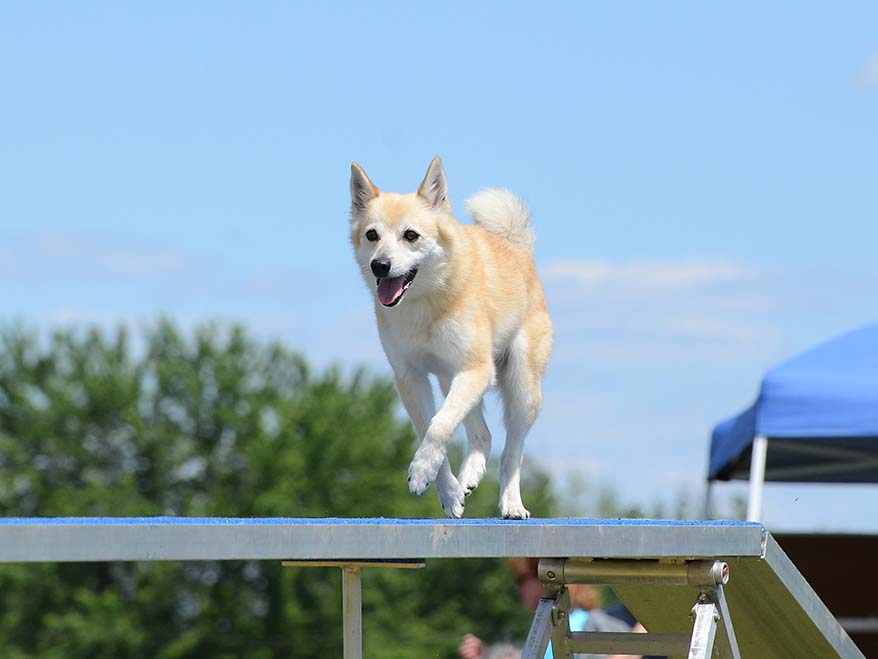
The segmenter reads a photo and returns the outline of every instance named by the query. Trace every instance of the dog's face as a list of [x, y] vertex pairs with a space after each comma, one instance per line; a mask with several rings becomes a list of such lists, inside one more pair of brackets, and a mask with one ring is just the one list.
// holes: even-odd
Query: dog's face
[[447, 258], [447, 243], [443, 229], [444, 218], [450, 209], [447, 199], [447, 184], [440, 160], [435, 157], [417, 193], [407, 194], [380, 192], [359, 165], [352, 165], [351, 186], [351, 238], [358, 263], [368, 286], [374, 290], [378, 301], [385, 307], [395, 307], [405, 298], [415, 298], [441, 287]]

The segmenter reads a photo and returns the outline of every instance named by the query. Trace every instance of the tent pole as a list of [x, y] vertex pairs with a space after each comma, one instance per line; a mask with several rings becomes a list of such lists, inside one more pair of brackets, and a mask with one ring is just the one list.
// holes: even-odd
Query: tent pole
[[765, 475], [767, 451], [767, 437], [759, 435], [755, 437], [752, 446], [749, 499], [748, 500], [747, 521], [761, 522], [762, 498]]
[[713, 482], [710, 480], [706, 480], [706, 488], [704, 502], [704, 510], [703, 512], [705, 521], [712, 519], [712, 488]]

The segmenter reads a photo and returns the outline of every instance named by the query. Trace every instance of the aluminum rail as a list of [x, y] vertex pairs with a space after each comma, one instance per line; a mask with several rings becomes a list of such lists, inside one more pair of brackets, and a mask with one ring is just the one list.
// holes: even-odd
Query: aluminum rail
[[181, 518], [173, 517], [105, 518], [0, 518], [0, 562], [160, 561], [165, 560], [306, 560], [542, 557], [667, 558], [761, 557], [765, 552], [766, 532], [760, 524], [744, 522], [680, 522], [637, 520], [535, 519], [523, 521], [485, 520], [275, 518]]

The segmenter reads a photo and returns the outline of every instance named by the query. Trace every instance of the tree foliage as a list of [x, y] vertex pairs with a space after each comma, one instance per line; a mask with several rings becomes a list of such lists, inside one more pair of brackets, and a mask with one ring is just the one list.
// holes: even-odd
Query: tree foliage
[[[303, 358], [274, 343], [255, 340], [239, 327], [204, 326], [186, 335], [164, 320], [133, 338], [123, 328], [110, 335], [97, 330], [59, 330], [46, 339], [18, 327], [0, 335], [0, 516], [155, 515], [257, 517], [387, 516], [422, 517], [442, 516], [434, 495], [418, 498], [408, 495], [405, 475], [415, 439], [408, 423], [397, 412], [397, 396], [390, 382], [358, 372], [346, 378], [337, 370], [313, 373]], [[0, 566], [0, 644], [6, 657], [88, 658], [175, 657], [332, 657], [341, 655], [340, 576], [335, 569], [283, 568], [275, 562], [232, 562], [51, 564]], [[521, 638], [529, 617], [521, 607], [505, 564], [499, 560], [431, 561], [423, 571], [370, 570], [364, 576], [364, 644], [368, 657], [452, 657], [463, 633], [474, 631], [490, 639]], [[468, 516], [496, 516], [497, 483], [488, 479], [468, 501]], [[555, 510], [544, 476], [538, 474], [525, 493], [530, 509], [540, 516]]]

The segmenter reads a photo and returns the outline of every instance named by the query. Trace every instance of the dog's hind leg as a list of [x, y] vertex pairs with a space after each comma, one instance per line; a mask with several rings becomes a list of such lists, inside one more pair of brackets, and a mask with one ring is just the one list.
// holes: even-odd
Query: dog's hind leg
[[551, 329], [547, 336], [538, 323], [522, 329], [511, 344], [507, 358], [498, 373], [498, 380], [504, 404], [504, 418], [507, 434], [505, 447], [501, 456], [500, 479], [500, 497], [499, 506], [502, 517], [508, 519], [528, 519], [531, 515], [522, 502], [520, 491], [520, 476], [525, 438], [540, 411], [542, 400], [542, 376], [551, 346]]
[[[484, 419], [483, 406], [482, 400], [465, 417], [463, 423], [466, 430], [468, 447], [457, 478], [464, 492], [468, 496], [477, 488], [486, 471], [486, 467], [491, 447], [491, 434]], [[439, 378], [440, 386], [444, 396], [448, 395], [451, 383], [450, 378]]]
[[[423, 440], [431, 419], [435, 413], [435, 404], [432, 387], [426, 374], [412, 371], [404, 371], [396, 375], [396, 386], [419, 440]], [[446, 457], [440, 467], [435, 480], [436, 490], [444, 512], [449, 518], [461, 518], [464, 511], [464, 493], [453, 473]]]
[[458, 519], [463, 516], [465, 504], [464, 498], [466, 494], [452, 471], [447, 456], [443, 462], [437, 475], [435, 483], [438, 497], [443, 510], [447, 517], [454, 519]]

